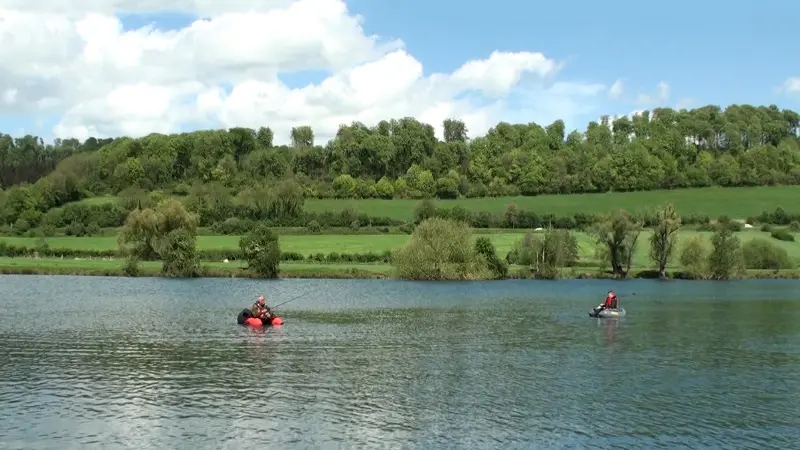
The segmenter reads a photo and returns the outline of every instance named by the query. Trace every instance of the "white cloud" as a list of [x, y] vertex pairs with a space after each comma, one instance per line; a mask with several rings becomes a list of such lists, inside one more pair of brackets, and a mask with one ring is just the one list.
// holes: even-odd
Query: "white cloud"
[[617, 79], [614, 83], [609, 90], [609, 97], [612, 99], [617, 99], [622, 95], [624, 88], [623, 83], [621, 79]]
[[680, 110], [681, 109], [687, 109], [693, 106], [694, 104], [694, 99], [690, 98], [682, 98], [678, 103], [676, 107]]
[[0, 6], [7, 9], [34, 12], [43, 12], [72, 15], [77, 15], [87, 12], [116, 13], [168, 12], [177, 11], [192, 13], [202, 15], [212, 15], [229, 12], [265, 11], [285, 7], [292, 4], [296, 0], [231, 0], [227, 1], [211, 0], [173, 0], [169, 2], [165, 2], [158, 0], [75, 0], [68, 2], [57, 0], [1, 0]]
[[779, 89], [779, 91], [789, 94], [800, 94], [800, 76], [796, 76], [794, 77], [790, 77], [786, 79]]
[[657, 92], [654, 94], [639, 94], [637, 97], [637, 101], [639, 104], [651, 106], [660, 105], [664, 103], [669, 100], [670, 94], [670, 86], [666, 82], [662, 81], [657, 84]]
[[[311, 124], [320, 142], [333, 136], [340, 124], [358, 120], [371, 125], [382, 119], [412, 116], [439, 127], [447, 116], [464, 119], [472, 135], [484, 132], [498, 121], [524, 113], [523, 121], [564, 119], [568, 124], [576, 116], [595, 112], [606, 88], [603, 84], [564, 82], [555, 79], [563, 64], [538, 52], [494, 52], [485, 59], [470, 60], [450, 73], [425, 74], [423, 65], [405, 50], [402, 41], [385, 41], [365, 33], [361, 25], [363, 19], [350, 13], [342, 0], [255, 1], [177, 0], [169, 3], [169, 9], [207, 16], [179, 30], [165, 31], [147, 27], [125, 31], [115, 13], [165, 11], [165, 3], [152, 0], [79, 0], [75, 2], [0, 0], [0, 98], [10, 113], [61, 117], [53, 132], [57, 137], [138, 136], [153, 132], [173, 132], [188, 124], [200, 127], [269, 126], [275, 131], [277, 143], [287, 142], [290, 127]], [[331, 75], [318, 83], [290, 89], [281, 78], [303, 70], [323, 71]], [[525, 106], [516, 104], [514, 97], [527, 99]]]

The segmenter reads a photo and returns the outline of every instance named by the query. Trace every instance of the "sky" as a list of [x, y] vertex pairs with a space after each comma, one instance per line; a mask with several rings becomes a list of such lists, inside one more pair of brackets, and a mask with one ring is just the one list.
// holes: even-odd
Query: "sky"
[[501, 122], [548, 124], [560, 118], [571, 129], [584, 129], [587, 123], [604, 115], [619, 116], [657, 107], [687, 108], [748, 103], [800, 110], [800, 60], [795, 52], [800, 38], [800, 2], [788, 0], [730, 3], [677, 0], [665, 3], [622, 0], [607, 2], [492, 0], [400, 0], [137, 0], [0, 0], [0, 132], [14, 135], [35, 134], [45, 139], [132, 136], [216, 128], [269, 126], [275, 133], [275, 144], [288, 144], [291, 127], [311, 124], [319, 144], [331, 139], [339, 125], [359, 121], [371, 126], [381, 120], [410, 116], [433, 125], [441, 138], [443, 119], [463, 119], [472, 138]]

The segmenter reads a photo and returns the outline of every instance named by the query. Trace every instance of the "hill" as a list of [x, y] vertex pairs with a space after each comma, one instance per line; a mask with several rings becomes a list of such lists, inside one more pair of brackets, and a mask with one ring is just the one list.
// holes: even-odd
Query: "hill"
[[[281, 221], [292, 216], [297, 223], [304, 208], [312, 212], [331, 211], [356, 198], [355, 209], [406, 221], [417, 200], [427, 197], [456, 201], [472, 210], [498, 211], [511, 201], [523, 208], [551, 214], [598, 211], [620, 202], [643, 208], [677, 198], [684, 210], [709, 214], [752, 215], [783, 201], [772, 199], [757, 208], [754, 204], [766, 199], [765, 190], [677, 191], [665, 194], [664, 189], [752, 186], [800, 184], [800, 114], [772, 106], [733, 105], [724, 109], [712, 105], [690, 110], [655, 109], [634, 116], [589, 123], [585, 130], [568, 132], [561, 120], [548, 125], [499, 123], [484, 136], [470, 138], [462, 121], [445, 120], [443, 141], [436, 138], [433, 127], [410, 118], [383, 121], [370, 127], [360, 123], [342, 125], [336, 137], [323, 146], [316, 145], [311, 127], [296, 127], [292, 132], [292, 146], [274, 147], [270, 128], [207, 130], [170, 135], [152, 134], [141, 138], [91, 139], [84, 143], [66, 139], [47, 146], [37, 137], [0, 136], [0, 184], [7, 188], [0, 196], [0, 222], [9, 225], [21, 220], [29, 226], [39, 226], [46, 211], [83, 199], [107, 195], [135, 199], [128, 207], [141, 204], [144, 192], [152, 192], [151, 199], [170, 195], [185, 196], [206, 225], [230, 218], [235, 204], [244, 208], [248, 219]], [[791, 188], [774, 188], [783, 195], [791, 195]], [[607, 194], [602, 193], [648, 191], [653, 193]], [[564, 194], [587, 194], [572, 198]], [[731, 201], [729, 194], [743, 198]]]

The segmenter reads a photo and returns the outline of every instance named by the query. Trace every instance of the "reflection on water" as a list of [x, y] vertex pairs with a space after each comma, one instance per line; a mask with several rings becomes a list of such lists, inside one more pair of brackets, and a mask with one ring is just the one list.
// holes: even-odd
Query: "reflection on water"
[[[423, 283], [365, 280], [181, 280], [3, 276], [5, 313], [0, 316], [0, 448], [82, 448], [100, 444], [118, 448], [310, 448], [380, 446], [394, 448], [798, 448], [798, 402], [800, 394], [800, 300], [796, 282], [688, 283], [626, 282], [614, 286], [629, 314], [623, 319], [590, 319], [586, 313], [610, 287], [606, 281]], [[283, 306], [285, 327], [255, 331], [235, 325], [235, 315], [263, 291], [274, 305], [305, 291], [308, 296]], [[40, 316], [45, 311], [57, 311], [54, 317]]]

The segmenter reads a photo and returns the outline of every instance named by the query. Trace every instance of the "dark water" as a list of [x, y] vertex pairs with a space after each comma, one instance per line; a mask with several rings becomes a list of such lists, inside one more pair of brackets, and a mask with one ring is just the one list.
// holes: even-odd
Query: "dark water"
[[[756, 281], [723, 283], [634, 281], [612, 284], [602, 281], [433, 283], [363, 280], [183, 280], [0, 276], [4, 306], [0, 321], [0, 448], [53, 449], [105, 447], [146, 449], [347, 448], [694, 448], [800, 449], [800, 283], [789, 281]], [[282, 306], [286, 326], [259, 332], [235, 325], [235, 314], [263, 291], [273, 305], [305, 292], [308, 296]], [[619, 321], [590, 319], [586, 314], [611, 286], [617, 290], [630, 315]]]

